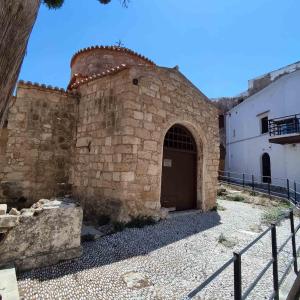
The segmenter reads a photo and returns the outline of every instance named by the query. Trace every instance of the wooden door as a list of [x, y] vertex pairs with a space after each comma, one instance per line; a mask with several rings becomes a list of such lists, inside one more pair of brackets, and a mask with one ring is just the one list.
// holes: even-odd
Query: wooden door
[[162, 169], [162, 177], [161, 200], [162, 207], [173, 208], [177, 210], [187, 210], [196, 208], [197, 198], [197, 155], [196, 146], [193, 137], [183, 126], [175, 125], [170, 129], [166, 135], [164, 146]]

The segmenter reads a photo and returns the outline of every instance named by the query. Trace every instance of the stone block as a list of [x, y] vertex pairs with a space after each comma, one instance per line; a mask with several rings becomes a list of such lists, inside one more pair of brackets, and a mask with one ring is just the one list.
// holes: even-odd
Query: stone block
[[130, 144], [135, 145], [140, 144], [140, 140], [141, 142], [140, 138], [139, 138], [132, 136], [123, 136], [122, 140], [123, 142], [123, 144]]
[[144, 150], [157, 151], [157, 142], [155, 141], [145, 141], [144, 144]]
[[121, 180], [127, 182], [134, 181], [135, 177], [135, 176], [134, 172], [122, 172], [121, 175]]
[[134, 119], [140, 120], [143, 120], [144, 116], [144, 114], [143, 113], [138, 111], [134, 111], [134, 117], [133, 115]]
[[5, 215], [7, 211], [7, 204], [0, 204], [0, 215]]
[[151, 175], [157, 175], [158, 173], [158, 166], [153, 164], [150, 164], [148, 168], [148, 174]]
[[10, 228], [16, 226], [19, 222], [19, 217], [14, 215], [10, 215], [6, 214], [7, 215], [1, 215], [0, 218], [0, 228]]
[[[9, 230], [6, 238], [1, 245], [0, 266], [7, 263], [14, 263], [19, 270], [25, 270], [58, 263], [59, 261], [76, 257], [81, 254], [80, 247], [80, 237], [82, 221], [82, 209], [70, 199], [57, 199], [45, 203], [39, 202], [40, 207], [36, 209], [33, 208], [24, 210], [21, 216], [7, 215], [11, 220], [9, 225], [8, 218], [4, 226], [17, 224], [15, 220], [21, 219], [20, 223]], [[2, 225], [1, 223], [4, 216], [0, 216], [0, 228]], [[33, 214], [26, 215], [26, 211], [32, 212]]]
[[86, 147], [88, 146], [90, 142], [90, 138], [82, 137], [84, 138], [81, 138], [77, 139], [76, 146], [77, 147]]
[[21, 214], [20, 211], [19, 212], [16, 208], [12, 208], [9, 213], [9, 215], [13, 215], [18, 216]]

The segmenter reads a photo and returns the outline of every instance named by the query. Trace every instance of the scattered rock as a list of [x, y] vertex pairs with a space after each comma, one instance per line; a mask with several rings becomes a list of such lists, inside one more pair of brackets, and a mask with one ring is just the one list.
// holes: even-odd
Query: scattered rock
[[253, 224], [251, 225], [250, 225], [249, 229], [252, 231], [256, 233], [259, 233], [263, 231], [262, 226], [259, 224]]
[[5, 204], [0, 204], [0, 215], [5, 215], [7, 211], [7, 205]]
[[51, 201], [48, 199], [41, 199], [37, 202], [43, 205]]
[[21, 214], [20, 211], [19, 212], [16, 208], [12, 208], [9, 213], [9, 215], [13, 215], [18, 216]]
[[24, 217], [29, 217], [34, 215], [34, 210], [32, 209], [22, 209], [21, 212], [21, 216]]
[[131, 272], [125, 273], [123, 276], [123, 280], [129, 289], [130, 288], [141, 288], [146, 287], [151, 285], [145, 274], [131, 271], [133, 272]]

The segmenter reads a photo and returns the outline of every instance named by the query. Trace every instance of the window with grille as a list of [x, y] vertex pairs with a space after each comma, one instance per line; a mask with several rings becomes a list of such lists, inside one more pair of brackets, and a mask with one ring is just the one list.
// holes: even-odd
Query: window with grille
[[194, 139], [188, 130], [187, 131], [184, 127], [177, 125], [175, 125], [169, 129], [166, 135], [164, 142], [164, 147], [169, 148], [181, 150], [191, 152], [196, 152], [196, 147]]

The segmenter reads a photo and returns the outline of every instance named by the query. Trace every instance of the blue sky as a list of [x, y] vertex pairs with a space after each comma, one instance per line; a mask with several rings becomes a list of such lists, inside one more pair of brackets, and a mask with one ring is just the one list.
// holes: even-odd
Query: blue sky
[[114, 0], [108, 5], [101, 5], [95, 0], [66, 0], [62, 9], [49, 11], [44, 5], [40, 10], [39, 15], [30, 39], [25, 59], [21, 70], [20, 79], [62, 87], [66, 88], [70, 75], [70, 59], [77, 50], [92, 45], [113, 45], [119, 40], [123, 41], [124, 45], [150, 58], [159, 65], [172, 67], [178, 64], [181, 72], [209, 97], [232, 96], [247, 89], [247, 80], [267, 72], [300, 60], [300, 29], [299, 22], [300, 0], [155, 0], [131, 0], [128, 10], [122, 7], [118, 0]]

